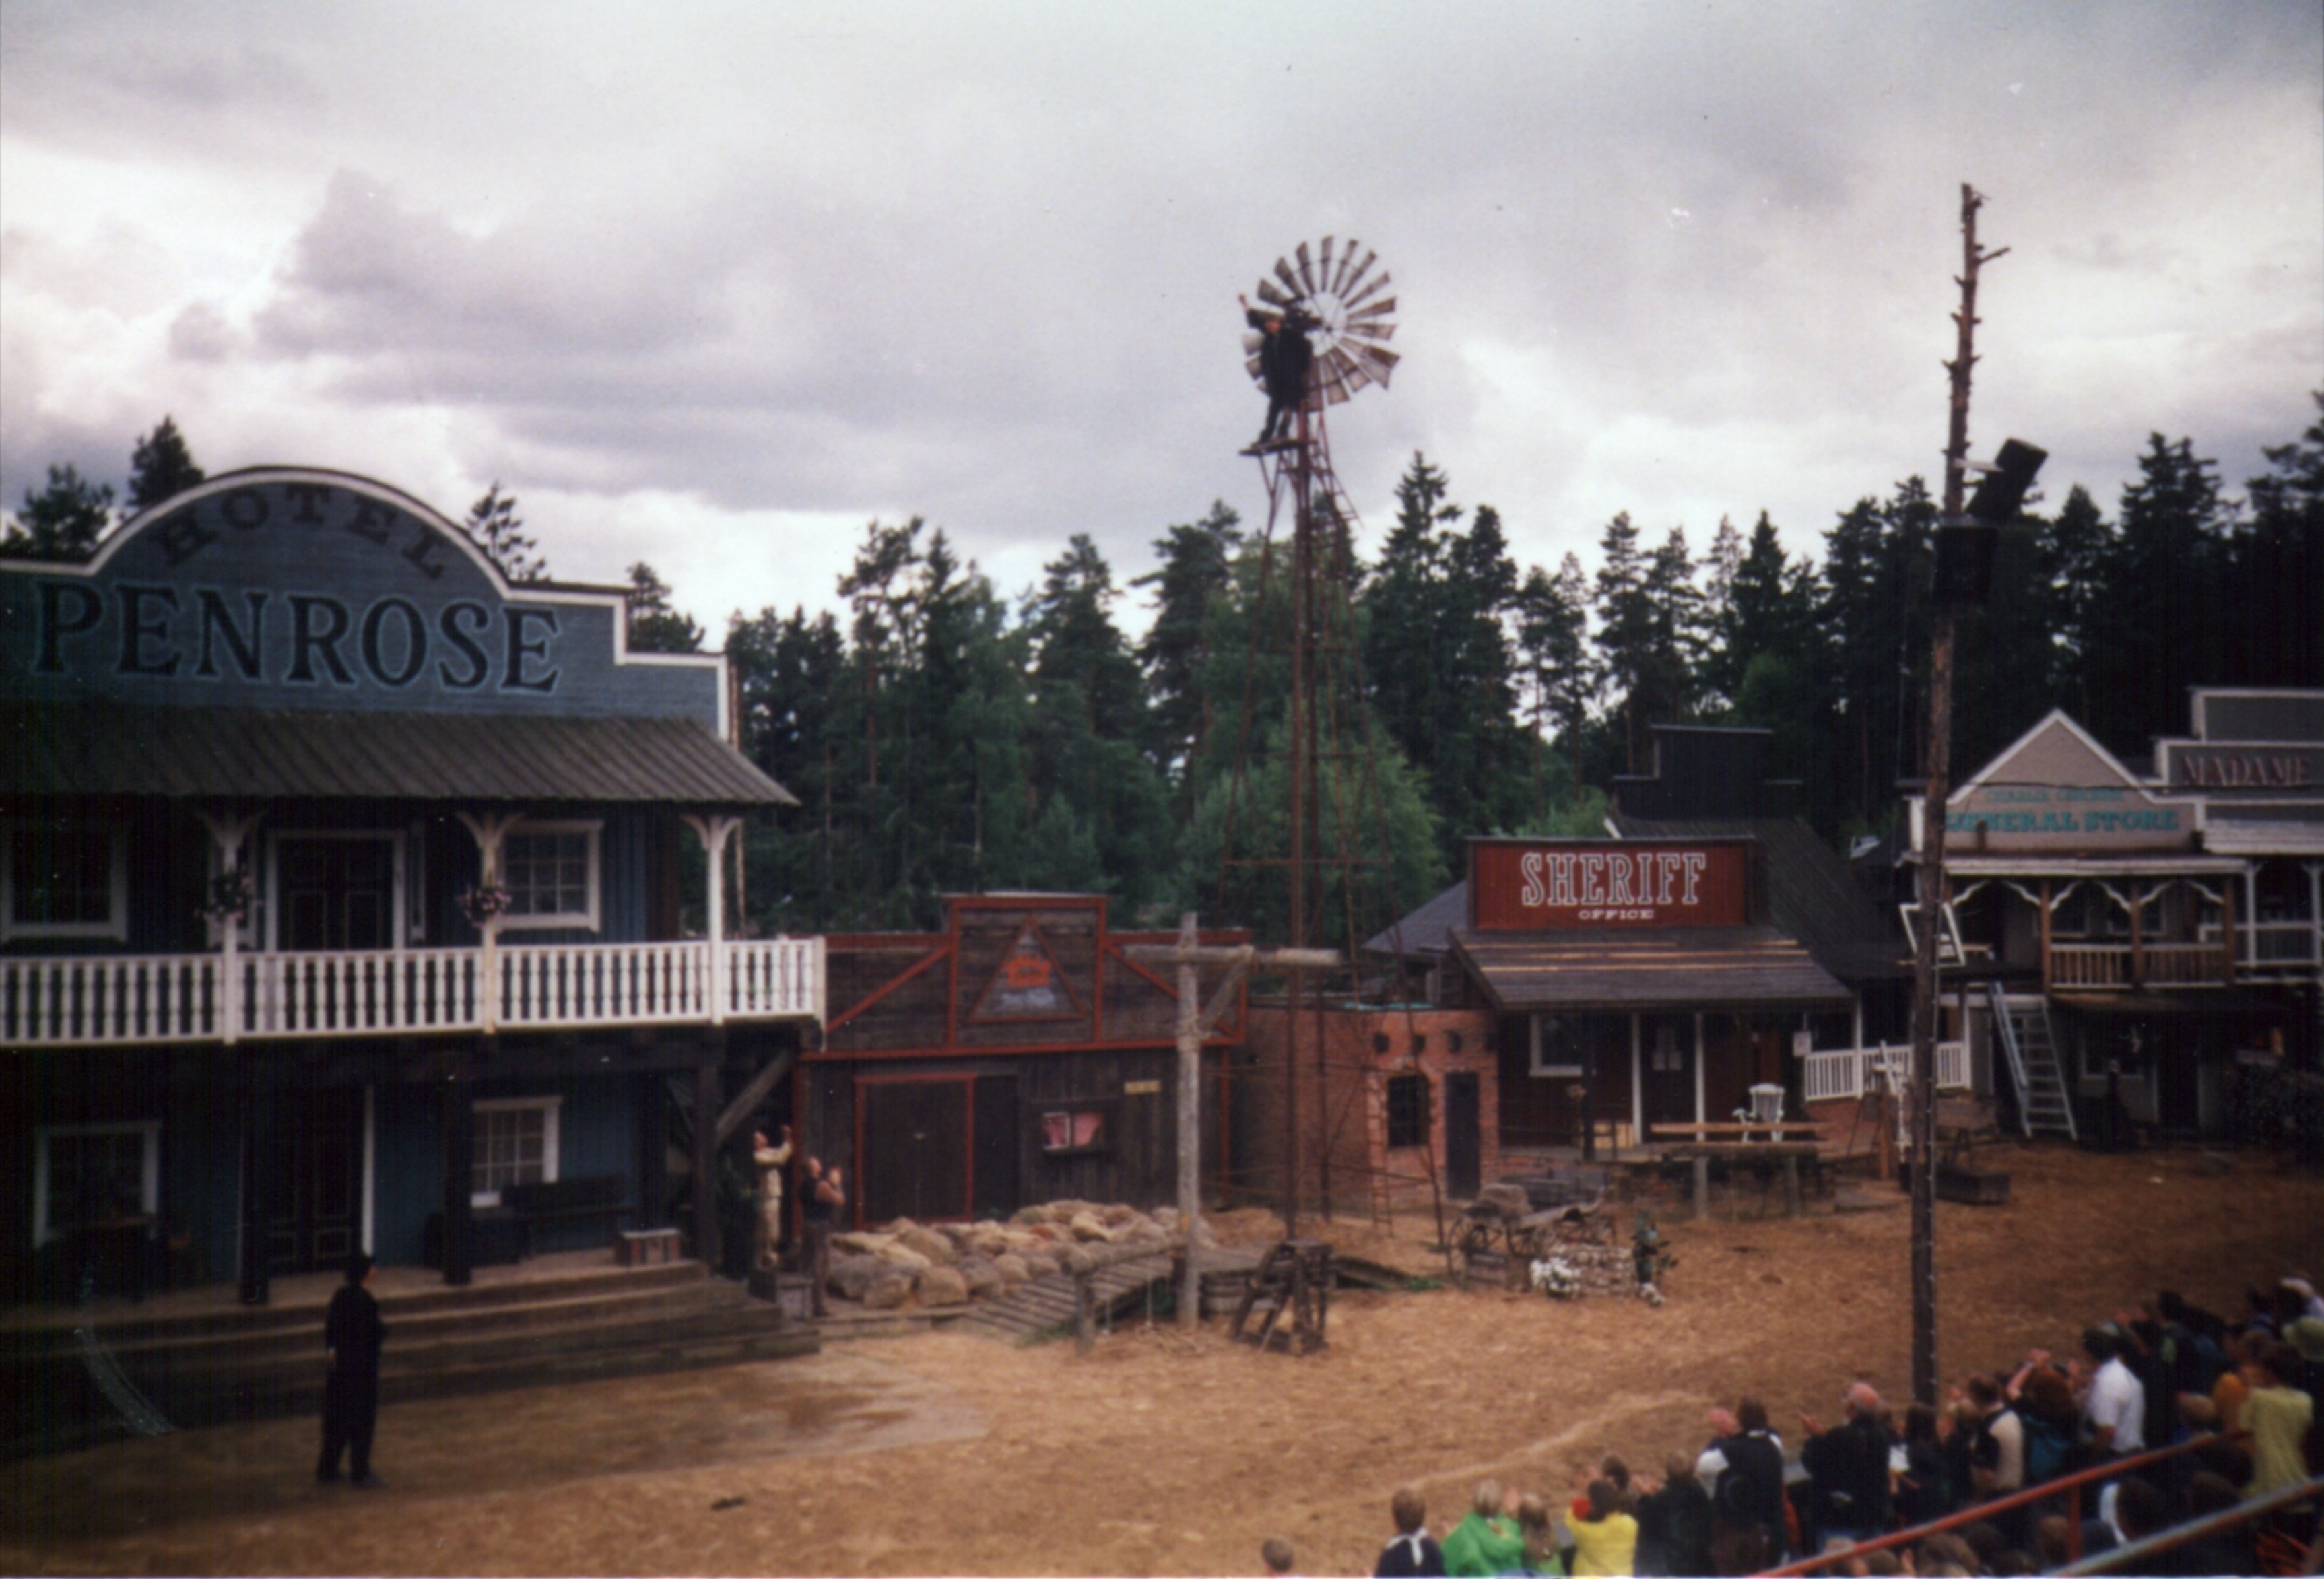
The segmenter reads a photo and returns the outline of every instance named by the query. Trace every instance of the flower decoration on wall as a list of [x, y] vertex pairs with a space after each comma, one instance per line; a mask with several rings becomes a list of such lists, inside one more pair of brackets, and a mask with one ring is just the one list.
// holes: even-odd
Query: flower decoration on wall
[[248, 914], [254, 903], [254, 889], [251, 875], [245, 867], [236, 866], [221, 872], [209, 882], [201, 912], [206, 919], [216, 925], [239, 924]]
[[508, 889], [493, 884], [481, 884], [464, 889], [457, 897], [457, 903], [469, 923], [480, 932], [509, 910], [513, 898]]

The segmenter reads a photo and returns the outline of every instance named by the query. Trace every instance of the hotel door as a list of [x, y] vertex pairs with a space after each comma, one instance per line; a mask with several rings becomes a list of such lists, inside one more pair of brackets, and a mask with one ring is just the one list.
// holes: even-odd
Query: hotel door
[[268, 1160], [271, 1171], [267, 1191], [269, 1260], [273, 1273], [337, 1270], [357, 1245], [360, 1224], [363, 1094], [359, 1088], [343, 1088], [322, 1091], [286, 1091], [277, 1099], [275, 1135]]
[[288, 952], [384, 949], [393, 945], [394, 842], [388, 835], [283, 836], [278, 845], [281, 918], [280, 946]]

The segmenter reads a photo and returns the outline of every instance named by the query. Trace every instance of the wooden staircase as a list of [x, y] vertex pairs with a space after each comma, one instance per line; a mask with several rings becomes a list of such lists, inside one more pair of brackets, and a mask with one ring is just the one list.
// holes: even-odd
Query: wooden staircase
[[[630, 1270], [602, 1263], [472, 1287], [378, 1294], [389, 1336], [383, 1358], [383, 1404], [770, 1359], [816, 1352], [816, 1333], [693, 1261]], [[309, 1297], [251, 1307], [225, 1304], [162, 1313], [122, 1304], [96, 1316], [59, 1312], [47, 1319], [12, 1321], [0, 1334], [0, 1388], [17, 1401], [0, 1434], [0, 1460], [176, 1428], [319, 1411], [323, 1383], [323, 1299]]]
[[2059, 1060], [2045, 997], [2029, 995], [2011, 996], [1998, 981], [1987, 984], [1992, 1025], [2003, 1049], [2015, 1089], [2022, 1133], [2029, 1139], [2038, 1133], [2060, 1134], [2070, 1140], [2078, 1139], [2072, 1098]]

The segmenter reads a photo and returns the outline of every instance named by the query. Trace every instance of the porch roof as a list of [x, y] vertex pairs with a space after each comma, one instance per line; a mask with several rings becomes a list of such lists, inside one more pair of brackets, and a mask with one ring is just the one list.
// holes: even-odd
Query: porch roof
[[2100, 857], [2053, 856], [2031, 854], [2003, 855], [1957, 855], [1948, 852], [1945, 863], [1948, 875], [1955, 879], [2064, 878], [2079, 880], [2120, 877], [2165, 879], [2174, 877], [2223, 877], [2241, 874], [2247, 863], [2235, 857], [2186, 854]]
[[1774, 927], [1611, 928], [1509, 932], [1456, 928], [1451, 934], [1453, 953], [1500, 1011], [1576, 1011], [1841, 1009], [1852, 1002], [1849, 993], [1796, 941]]
[[143, 707], [102, 703], [61, 704], [0, 703], [0, 794], [14, 797], [153, 797], [193, 800], [304, 799], [632, 802], [742, 807], [798, 804], [788, 791], [695, 720], [672, 717], [522, 717], [430, 714], [284, 712], [214, 707]]

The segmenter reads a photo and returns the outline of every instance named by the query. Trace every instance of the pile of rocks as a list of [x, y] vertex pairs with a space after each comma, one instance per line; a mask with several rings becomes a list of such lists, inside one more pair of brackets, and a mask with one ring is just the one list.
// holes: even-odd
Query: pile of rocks
[[1068, 1200], [1026, 1207], [1009, 1221], [926, 1225], [900, 1218], [880, 1230], [834, 1234], [828, 1289], [871, 1309], [958, 1307], [975, 1298], [993, 1297], [1046, 1273], [1087, 1270], [1091, 1251], [1114, 1246], [1167, 1246], [1177, 1231], [1178, 1213], [1167, 1207], [1148, 1214], [1127, 1205]]
[[[1543, 1268], [1552, 1261], [1562, 1262], [1573, 1285], [1566, 1293], [1554, 1297], [1569, 1297], [1575, 1294], [1637, 1296], [1639, 1290], [1632, 1253], [1628, 1246], [1602, 1245], [1578, 1235], [1570, 1238], [1562, 1236], [1553, 1243], [1545, 1257], [1530, 1262], [1530, 1269]], [[1531, 1276], [1532, 1287], [1543, 1289], [1545, 1274], [1535, 1270]]]

